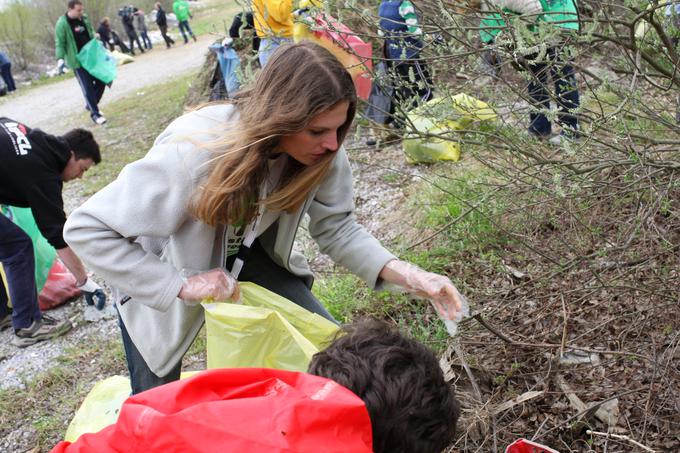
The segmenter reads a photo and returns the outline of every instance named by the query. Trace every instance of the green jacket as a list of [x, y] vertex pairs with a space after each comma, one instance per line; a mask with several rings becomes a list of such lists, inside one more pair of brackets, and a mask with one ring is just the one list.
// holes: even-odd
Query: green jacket
[[187, 21], [190, 17], [190, 8], [188, 2], [184, 0], [176, 0], [173, 4], [173, 11], [175, 14], [178, 21]]
[[[80, 68], [81, 66], [76, 57], [78, 52], [72, 31], [67, 20], [66, 14], [63, 14], [58, 20], [55, 27], [55, 47], [57, 60], [60, 59], [64, 59], [67, 65], [72, 69]], [[87, 16], [83, 15], [82, 20], [87, 28], [90, 39], [94, 38], [95, 34], [91, 24]]]
[[[543, 14], [538, 17], [537, 22], [556, 22], [558, 27], [568, 30], [579, 31], [580, 27], [575, 0], [540, 0], [543, 10]], [[495, 37], [502, 29], [506, 27], [506, 24], [499, 13], [494, 13], [481, 21], [480, 37], [483, 42], [488, 43], [494, 41]], [[513, 14], [513, 11], [505, 10], [506, 13]]]

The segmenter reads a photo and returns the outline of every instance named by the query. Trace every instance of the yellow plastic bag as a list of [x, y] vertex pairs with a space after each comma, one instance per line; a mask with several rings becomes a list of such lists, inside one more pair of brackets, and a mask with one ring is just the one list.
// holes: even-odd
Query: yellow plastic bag
[[[474, 122], [493, 120], [497, 116], [494, 110], [486, 103], [464, 93], [460, 93], [449, 99], [435, 98], [408, 113], [407, 117], [417, 132], [407, 134], [402, 142], [404, 152], [408, 163], [430, 163], [438, 161], [459, 161], [461, 151], [459, 143], [449, 138], [445, 139], [437, 137], [422, 137], [417, 134], [426, 134], [449, 136], [451, 131], [467, 129]], [[440, 121], [436, 118], [445, 118]]]
[[130, 381], [127, 377], [117, 376], [113, 376], [97, 383], [88, 394], [76, 413], [67, 430], [64, 440], [74, 442], [82, 434], [96, 432], [117, 421], [119, 411], [123, 403], [131, 393]]
[[[126, 377], [117, 375], [105, 379], [97, 383], [88, 394], [73, 418], [67, 429], [64, 440], [74, 442], [83, 434], [97, 432], [109, 425], [116, 423], [119, 412], [124, 402], [131, 394], [130, 380]], [[181, 372], [181, 380], [198, 373], [198, 371]]]
[[240, 282], [242, 304], [212, 303], [203, 304], [205, 309], [207, 340], [207, 365], [208, 369], [226, 367], [262, 367], [284, 369], [294, 371], [305, 371], [313, 355], [321, 349], [338, 332], [338, 326], [323, 317], [308, 311], [286, 299], [253, 283]]

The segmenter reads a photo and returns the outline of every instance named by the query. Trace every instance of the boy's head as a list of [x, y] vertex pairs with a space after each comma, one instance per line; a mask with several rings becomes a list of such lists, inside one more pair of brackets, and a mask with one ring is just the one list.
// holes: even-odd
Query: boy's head
[[90, 131], [81, 128], [77, 128], [69, 131], [61, 137], [68, 143], [68, 144], [76, 159], [92, 159], [95, 164], [100, 163], [101, 159], [100, 148], [93, 135]]
[[433, 352], [425, 346], [404, 336], [385, 323], [374, 320], [364, 320], [344, 328], [345, 335], [339, 337], [326, 349], [313, 357], [309, 367], [308, 373], [331, 379], [351, 390], [365, 402], [371, 419], [374, 451], [380, 453], [403, 451], [413, 453], [432, 453], [442, 451], [454, 440], [456, 423], [459, 416], [459, 408], [451, 388], [445, 381], [437, 359]]

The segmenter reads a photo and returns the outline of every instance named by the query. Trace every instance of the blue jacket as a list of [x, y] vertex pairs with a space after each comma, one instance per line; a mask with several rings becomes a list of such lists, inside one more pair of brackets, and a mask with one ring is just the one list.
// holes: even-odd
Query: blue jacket
[[11, 62], [8, 56], [4, 52], [0, 52], [0, 66], [3, 66], [7, 64], [11, 63]]
[[385, 57], [389, 59], [397, 60], [417, 58], [418, 55], [423, 46], [422, 40], [413, 36], [408, 33], [408, 27], [403, 18], [399, 12], [399, 8], [402, 2], [401, 0], [386, 0], [381, 2], [379, 9], [379, 26], [385, 37]]

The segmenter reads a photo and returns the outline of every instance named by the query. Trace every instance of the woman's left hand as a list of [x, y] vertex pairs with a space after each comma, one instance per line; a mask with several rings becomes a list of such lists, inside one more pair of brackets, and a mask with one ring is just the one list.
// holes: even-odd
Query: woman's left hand
[[400, 260], [392, 260], [386, 264], [380, 274], [381, 278], [387, 282], [401, 287], [413, 295], [431, 300], [436, 308], [445, 319], [456, 319], [463, 308], [463, 297], [448, 277], [425, 271], [414, 265]]

